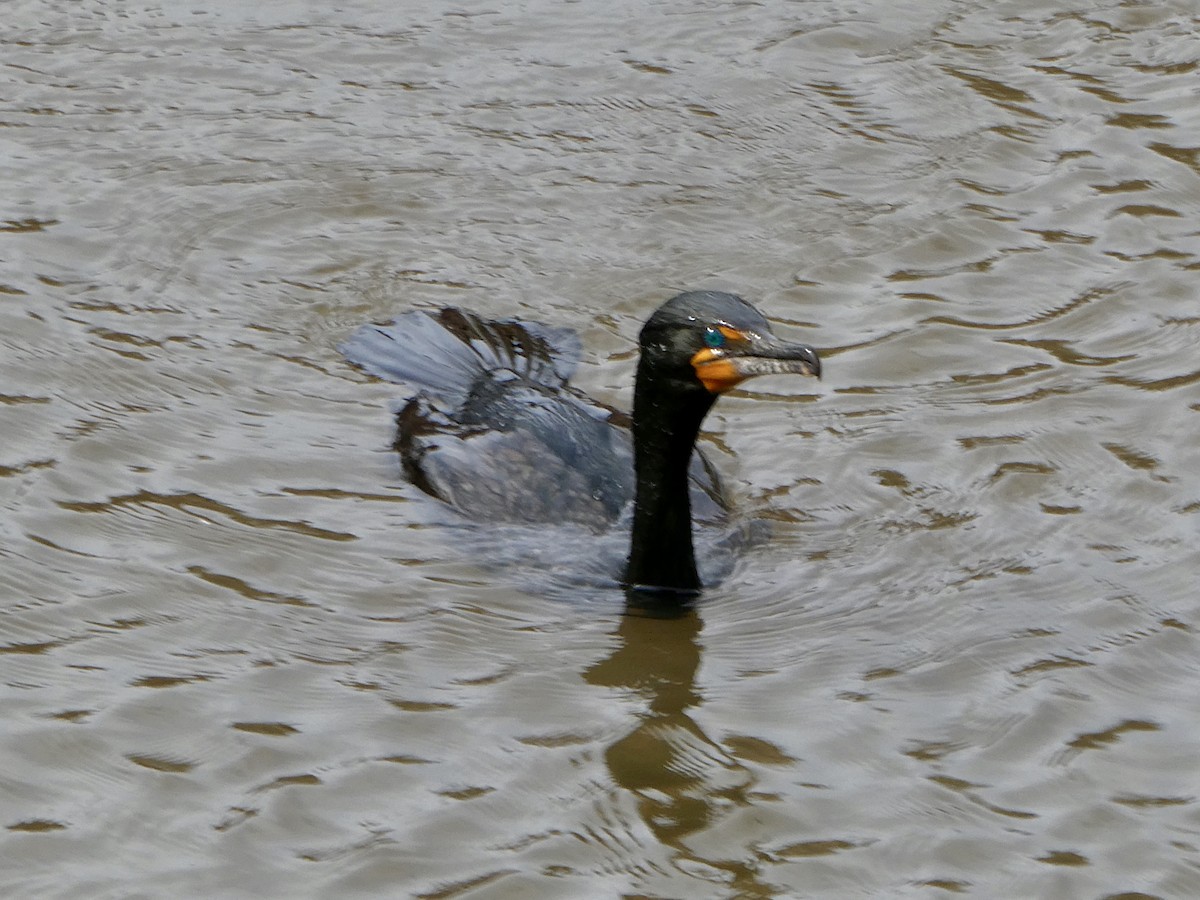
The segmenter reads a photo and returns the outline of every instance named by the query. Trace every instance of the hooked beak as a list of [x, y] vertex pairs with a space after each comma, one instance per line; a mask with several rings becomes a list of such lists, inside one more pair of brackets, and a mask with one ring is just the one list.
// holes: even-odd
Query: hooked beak
[[820, 378], [821, 364], [817, 352], [810, 346], [782, 341], [769, 334], [731, 347], [705, 348], [693, 355], [691, 362], [698, 378], [707, 390], [714, 394], [724, 393], [750, 377], [774, 374], [798, 374]]

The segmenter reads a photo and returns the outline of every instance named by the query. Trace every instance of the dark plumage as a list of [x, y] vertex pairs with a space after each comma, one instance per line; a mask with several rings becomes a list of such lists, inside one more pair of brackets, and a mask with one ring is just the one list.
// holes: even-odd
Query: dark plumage
[[632, 420], [576, 391], [566, 383], [578, 361], [581, 346], [574, 332], [510, 320], [487, 320], [457, 309], [406, 313], [387, 326], [364, 326], [341, 348], [349, 360], [371, 374], [408, 385], [418, 392], [398, 413], [395, 446], [412, 482], [478, 522], [576, 522], [598, 530], [613, 526], [634, 501], [629, 557], [621, 580], [632, 586], [692, 593], [700, 588], [691, 541], [691, 517], [717, 518], [725, 508], [714, 470], [693, 447], [701, 422], [719, 393], [754, 375], [788, 372], [819, 375], [820, 363], [812, 348], [778, 341], [761, 313], [733, 294], [691, 291], [670, 299], [642, 327]]

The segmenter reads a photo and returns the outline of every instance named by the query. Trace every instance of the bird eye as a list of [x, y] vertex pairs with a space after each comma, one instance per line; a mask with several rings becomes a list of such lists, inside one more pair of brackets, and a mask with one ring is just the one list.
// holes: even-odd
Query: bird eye
[[724, 345], [726, 339], [722, 331], [715, 327], [710, 326], [705, 329], [704, 340], [706, 346], [713, 349], [719, 348]]

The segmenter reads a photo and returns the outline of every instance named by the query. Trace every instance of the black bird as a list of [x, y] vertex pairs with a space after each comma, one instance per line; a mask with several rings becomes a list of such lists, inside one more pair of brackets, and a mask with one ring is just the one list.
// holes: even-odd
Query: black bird
[[373, 375], [408, 385], [419, 392], [398, 411], [395, 444], [408, 477], [419, 487], [477, 521], [580, 523], [599, 531], [615, 525], [633, 501], [630, 548], [621, 579], [626, 587], [692, 595], [701, 588], [692, 544], [692, 513], [708, 519], [721, 515], [725, 504], [714, 470], [694, 446], [702, 420], [718, 396], [751, 376], [781, 373], [820, 375], [820, 359], [811, 347], [777, 340], [764, 316], [746, 301], [729, 293], [702, 291], [679, 294], [656, 310], [641, 330], [632, 419], [597, 403], [566, 384], [582, 352], [575, 332], [511, 320], [487, 320], [456, 308], [404, 314], [387, 326], [364, 326], [341, 347], [348, 360]]

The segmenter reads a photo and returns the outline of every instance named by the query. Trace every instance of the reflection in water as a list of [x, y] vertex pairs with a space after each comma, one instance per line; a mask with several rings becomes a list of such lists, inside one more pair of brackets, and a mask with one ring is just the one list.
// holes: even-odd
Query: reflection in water
[[[622, 641], [614, 652], [584, 672], [585, 680], [596, 686], [628, 688], [646, 699], [648, 708], [637, 728], [606, 748], [605, 763], [614, 782], [637, 796], [639, 814], [658, 840], [686, 857], [692, 856], [685, 843], [688, 837], [714, 824], [724, 807], [747, 804], [746, 791], [753, 785], [753, 775], [699, 727], [687, 712], [704, 702], [695, 684], [703, 650], [699, 638], [703, 623], [694, 605], [649, 604], [630, 591], [628, 612], [621, 620], [617, 633]], [[703, 862], [729, 870], [740, 882], [750, 875], [744, 864], [709, 859]]]

